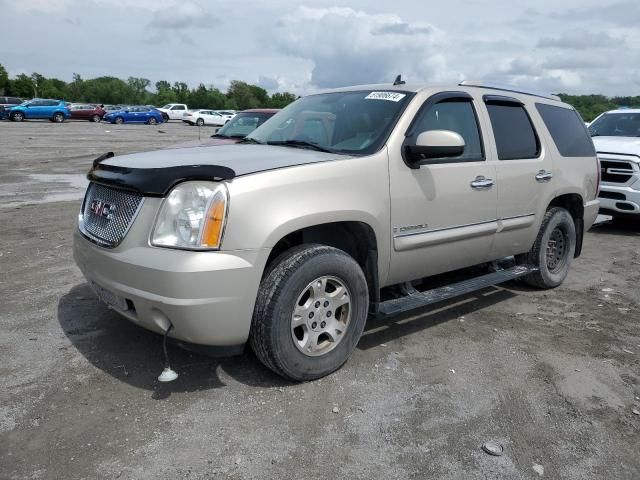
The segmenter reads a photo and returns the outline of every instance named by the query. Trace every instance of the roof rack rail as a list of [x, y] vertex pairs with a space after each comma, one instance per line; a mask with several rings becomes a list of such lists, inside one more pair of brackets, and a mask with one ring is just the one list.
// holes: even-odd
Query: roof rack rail
[[482, 81], [471, 81], [467, 80], [459, 83], [459, 86], [467, 86], [483, 88], [502, 91], [525, 94], [558, 101], [562, 99], [556, 95], [541, 92], [524, 88], [516, 87], [505, 85], [481, 82]]

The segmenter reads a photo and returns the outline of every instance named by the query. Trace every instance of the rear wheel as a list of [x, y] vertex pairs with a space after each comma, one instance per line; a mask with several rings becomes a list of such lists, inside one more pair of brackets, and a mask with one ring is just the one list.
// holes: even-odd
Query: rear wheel
[[56, 112], [52, 117], [52, 121], [55, 123], [60, 123], [64, 122], [64, 118], [65, 119], [63, 114], [59, 112]]
[[24, 114], [21, 112], [15, 112], [10, 115], [10, 120], [17, 122], [20, 122], [24, 120]]
[[117, 124], [123, 124], [124, 122], [124, 118], [119, 116], [115, 118], [114, 122]]
[[157, 119], [154, 117], [150, 117], [147, 122], [150, 125], [156, 125], [157, 123]]
[[564, 208], [555, 207], [546, 212], [536, 240], [532, 248], [528, 253], [518, 256], [519, 263], [532, 265], [539, 270], [524, 278], [525, 282], [534, 287], [545, 289], [554, 288], [562, 284], [568, 274], [575, 253], [576, 243], [576, 232], [575, 223], [570, 213]]
[[202, 118], [198, 118], [196, 121], [196, 125], [199, 126], [203, 126], [204, 124], [204, 120]]
[[291, 380], [302, 381], [317, 379], [334, 372], [344, 364], [354, 349], [363, 331], [368, 311], [368, 290], [364, 274], [356, 261], [343, 251], [331, 247], [319, 245], [304, 245], [290, 250], [281, 255], [261, 283], [254, 312], [250, 341], [252, 348], [261, 362], [276, 373]]
[[91, 119], [92, 122], [97, 123], [101, 121], [101, 119], [100, 115], [96, 115], [98, 114], [94, 115], [93, 115]]

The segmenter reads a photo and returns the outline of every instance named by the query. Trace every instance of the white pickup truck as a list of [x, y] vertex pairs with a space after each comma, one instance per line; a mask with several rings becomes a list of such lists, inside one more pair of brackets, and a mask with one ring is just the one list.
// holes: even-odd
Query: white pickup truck
[[183, 120], [183, 115], [188, 109], [186, 104], [171, 103], [156, 109], [161, 112], [165, 122], [169, 120]]
[[602, 181], [599, 196], [601, 204], [600, 212], [606, 214], [621, 218], [640, 218], [640, 109], [620, 109], [603, 113], [590, 124], [589, 129], [601, 163], [601, 173]]

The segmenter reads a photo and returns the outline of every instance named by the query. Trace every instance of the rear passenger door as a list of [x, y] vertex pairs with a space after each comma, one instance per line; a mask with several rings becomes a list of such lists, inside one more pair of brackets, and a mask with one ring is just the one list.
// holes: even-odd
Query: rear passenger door
[[493, 133], [495, 153], [497, 160], [497, 205], [498, 229], [490, 256], [495, 259], [528, 251], [535, 240], [541, 222], [553, 193], [553, 168], [552, 157], [543, 144], [542, 138], [537, 131], [531, 118], [534, 113], [533, 104], [526, 104], [517, 98], [495, 95], [485, 95], [483, 99]]

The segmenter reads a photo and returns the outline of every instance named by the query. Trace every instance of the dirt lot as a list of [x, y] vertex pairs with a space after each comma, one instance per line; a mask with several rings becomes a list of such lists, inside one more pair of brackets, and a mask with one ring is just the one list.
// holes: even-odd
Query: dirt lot
[[[211, 479], [314, 479], [318, 478], [379, 479], [636, 479], [640, 478], [640, 416], [632, 412], [640, 409], [640, 226], [599, 223], [586, 237], [583, 257], [577, 260], [566, 284], [548, 293], [510, 284], [390, 321], [371, 323], [353, 356], [344, 368], [322, 381], [293, 385], [268, 372], [249, 352], [240, 357], [218, 360], [171, 348], [179, 380], [167, 385], [155, 380], [161, 369], [160, 338], [129, 323], [97, 302], [71, 259], [71, 236], [91, 159], [106, 151], [121, 153], [160, 147], [197, 136], [197, 128], [178, 124], [143, 126], [34, 122], [16, 124], [0, 121], [0, 479]], [[504, 445], [503, 457], [488, 456], [480, 447], [488, 439]]]

